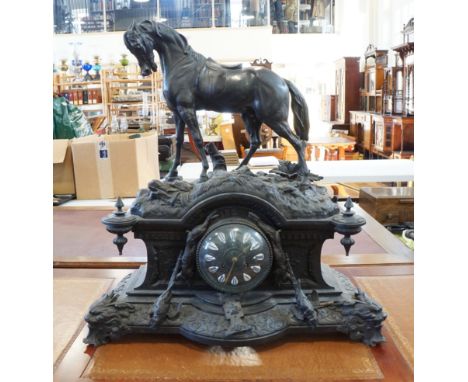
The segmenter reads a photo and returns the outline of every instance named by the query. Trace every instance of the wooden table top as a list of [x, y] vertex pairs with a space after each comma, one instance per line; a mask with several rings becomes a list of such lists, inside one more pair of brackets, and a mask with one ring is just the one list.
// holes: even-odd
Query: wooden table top
[[414, 198], [414, 187], [362, 187], [360, 190], [361, 192], [378, 199], [390, 199], [397, 198], [395, 199], [408, 198]]
[[325, 136], [323, 137], [309, 138], [308, 145], [338, 146], [346, 146], [353, 145], [357, 142], [356, 141], [353, 137], [341, 136]]
[[[339, 336], [329, 336], [315, 339], [291, 337], [267, 346], [251, 348], [238, 348], [234, 351], [215, 347], [206, 347], [192, 343], [179, 336], [159, 338], [155, 336], [148, 338], [135, 337], [123, 340], [114, 345], [100, 348], [86, 347], [82, 341], [88, 330], [85, 326], [76, 337], [70, 339], [70, 344], [54, 370], [54, 380], [58, 382], [85, 381], [176, 381], [245, 381], [249, 380], [270, 381], [311, 381], [318, 377], [322, 380], [377, 381], [413, 381], [413, 369], [407, 358], [413, 354], [406, 354], [390, 325], [386, 322], [382, 331], [388, 341], [373, 348], [368, 348], [361, 344], [351, 342]], [[386, 266], [343, 267], [339, 270], [361, 285], [363, 280], [390, 280], [403, 277], [412, 277], [413, 265], [390, 265]], [[91, 279], [89, 278], [112, 279], [112, 288], [129, 270], [89, 269], [54, 269], [54, 278]], [[393, 310], [393, 316], [405, 315], [407, 325], [412, 325], [412, 311], [403, 311], [397, 306], [398, 311]], [[412, 296], [412, 283], [407, 285], [406, 295]], [[411, 334], [412, 326], [405, 329], [404, 333]], [[410, 298], [405, 304], [413, 302]], [[155, 369], [155, 361], [159, 367]], [[379, 298], [385, 297], [380, 293]]]

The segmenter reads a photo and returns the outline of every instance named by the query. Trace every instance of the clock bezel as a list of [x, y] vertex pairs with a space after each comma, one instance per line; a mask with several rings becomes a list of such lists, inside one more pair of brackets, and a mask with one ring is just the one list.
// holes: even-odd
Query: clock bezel
[[[263, 232], [260, 227], [243, 218], [224, 218], [210, 226], [197, 244], [196, 257], [196, 264], [198, 272], [204, 281], [211, 287], [219, 291], [226, 293], [243, 293], [255, 289], [267, 278], [271, 271], [273, 264], [273, 254], [272, 247], [267, 237]], [[260, 273], [248, 283], [244, 283], [240, 285], [222, 284], [215, 281], [208, 272], [206, 268], [202, 267], [200, 263], [200, 249], [205, 239], [215, 230], [223, 226], [230, 225], [233, 224], [244, 225], [259, 233], [263, 238], [266, 244], [267, 250], [265, 254], [266, 261], [265, 262]]]

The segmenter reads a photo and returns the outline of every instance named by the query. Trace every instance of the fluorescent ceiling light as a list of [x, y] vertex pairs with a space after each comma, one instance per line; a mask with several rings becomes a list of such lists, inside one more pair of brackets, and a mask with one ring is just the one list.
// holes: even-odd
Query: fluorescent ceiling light
[[142, 3], [149, 2], [149, 0], [134, 0], [135, 2]]

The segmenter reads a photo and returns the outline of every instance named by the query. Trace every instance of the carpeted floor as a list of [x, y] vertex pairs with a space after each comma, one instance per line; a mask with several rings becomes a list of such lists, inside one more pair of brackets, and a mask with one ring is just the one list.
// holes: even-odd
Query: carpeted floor
[[[60, 257], [64, 258], [69, 257], [85, 256], [94, 257], [109, 257], [118, 255], [116, 247], [112, 242], [114, 236], [106, 231], [105, 227], [101, 222], [101, 218], [108, 214], [110, 211], [62, 210], [54, 210], [54, 257]], [[386, 251], [379, 245], [366, 233], [364, 231], [353, 237], [356, 243], [351, 249], [351, 253], [360, 254], [375, 254], [386, 253]], [[129, 239], [124, 249], [124, 256], [146, 256], [146, 251], [145, 246], [141, 240], [134, 240], [132, 234], [126, 235]], [[344, 254], [344, 250], [339, 241], [343, 237], [337, 234], [333, 240], [327, 240], [324, 245], [322, 255], [333, 254]]]

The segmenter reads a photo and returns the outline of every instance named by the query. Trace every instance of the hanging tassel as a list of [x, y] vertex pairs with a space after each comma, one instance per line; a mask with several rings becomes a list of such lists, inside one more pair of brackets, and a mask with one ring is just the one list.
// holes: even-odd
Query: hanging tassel
[[169, 311], [172, 297], [172, 289], [175, 283], [177, 274], [178, 274], [181, 262], [183, 250], [179, 255], [167, 287], [165, 291], [158, 297], [153, 306], [150, 315], [151, 317], [150, 322], [150, 326], [153, 328], [157, 327], [162, 321], [166, 318]]

